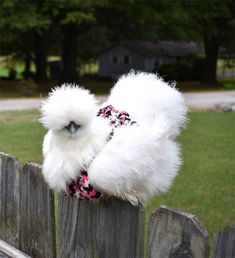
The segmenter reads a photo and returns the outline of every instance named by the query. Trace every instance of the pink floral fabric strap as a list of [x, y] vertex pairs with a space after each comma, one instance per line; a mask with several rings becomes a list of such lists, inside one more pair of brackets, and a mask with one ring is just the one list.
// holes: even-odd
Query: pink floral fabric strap
[[80, 176], [76, 179], [71, 182], [67, 187], [66, 191], [68, 196], [71, 197], [76, 197], [80, 199], [89, 199], [87, 200], [95, 199], [99, 198], [102, 194], [94, 189], [90, 184], [88, 178], [87, 172], [86, 171], [82, 171]]

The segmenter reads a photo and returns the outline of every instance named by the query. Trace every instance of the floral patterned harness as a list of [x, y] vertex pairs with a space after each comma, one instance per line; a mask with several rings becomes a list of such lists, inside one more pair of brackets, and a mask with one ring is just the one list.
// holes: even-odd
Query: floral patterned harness
[[[67, 196], [72, 197], [76, 197], [79, 199], [86, 199], [90, 200], [92, 199], [96, 199], [102, 196], [102, 193], [97, 191], [90, 185], [88, 177], [87, 171], [82, 170], [80, 176], [69, 183], [66, 190]], [[113, 128], [110, 134], [110, 139], [108, 140], [111, 140], [114, 134], [114, 129], [123, 125], [131, 125], [136, 124], [136, 122], [131, 120], [129, 114], [125, 111], [119, 111], [115, 109], [112, 105], [109, 105], [103, 108], [102, 108], [98, 111], [97, 116], [100, 117], [111, 120], [110, 121], [109, 125]]]

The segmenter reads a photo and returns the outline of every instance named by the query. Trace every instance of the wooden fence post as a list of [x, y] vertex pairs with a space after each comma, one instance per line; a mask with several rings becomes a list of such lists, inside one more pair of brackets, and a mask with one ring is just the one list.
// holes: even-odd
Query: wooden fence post
[[235, 258], [235, 225], [231, 225], [229, 226], [228, 226], [219, 232], [217, 233], [215, 241], [215, 247], [214, 258]]
[[70, 198], [61, 195], [59, 203], [59, 214], [60, 236], [60, 240], [58, 257], [63, 258], [75, 258], [79, 257], [86, 258], [143, 258], [144, 219], [145, 215], [145, 212], [142, 206], [134, 207], [127, 202], [116, 199], [110, 199], [93, 203], [89, 201], [80, 201], [75, 198], [70, 199]]
[[54, 207], [54, 196], [52, 192], [48, 187], [43, 178], [41, 172], [41, 168], [39, 165], [30, 163], [31, 164], [25, 164], [20, 174], [20, 222], [21, 226], [20, 235], [20, 249], [24, 252], [33, 257], [40, 258], [54, 258], [56, 255], [55, 234]]
[[165, 206], [161, 206], [157, 211], [152, 214], [150, 224], [149, 238], [148, 249], [148, 258], [209, 258], [209, 245], [208, 234], [205, 228], [203, 227], [195, 216], [191, 214], [177, 211], [172, 209]]
[[19, 218], [18, 214], [19, 210], [19, 171], [21, 166], [19, 162], [15, 157], [2, 153], [0, 153], [0, 238], [16, 248], [19, 248]]

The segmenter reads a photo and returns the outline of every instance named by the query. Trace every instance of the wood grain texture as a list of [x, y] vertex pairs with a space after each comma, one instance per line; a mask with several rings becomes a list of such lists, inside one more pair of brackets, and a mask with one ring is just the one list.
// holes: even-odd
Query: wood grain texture
[[58, 257], [63, 258], [131, 258], [143, 258], [144, 216], [145, 218], [145, 213], [143, 207], [134, 207], [127, 202], [116, 199], [111, 199], [98, 202], [80, 201], [75, 198], [71, 198], [61, 195], [59, 202], [59, 212], [60, 240]]
[[53, 193], [49, 189], [42, 176], [41, 172], [41, 168], [39, 165], [30, 163], [31, 164], [25, 164], [20, 175], [20, 222], [21, 226], [20, 237], [20, 250], [35, 258], [51, 258], [56, 256], [55, 235], [54, 206], [54, 197]]
[[172, 209], [165, 206], [161, 206], [158, 210], [151, 215], [150, 222], [149, 238], [148, 249], [148, 258], [209, 258], [209, 245], [208, 234], [205, 228], [203, 227], [195, 216], [191, 214], [177, 211]]
[[214, 258], [235, 258], [235, 225], [232, 225], [228, 226], [222, 230], [216, 235], [215, 244]]
[[31, 258], [31, 257], [25, 254], [19, 250], [10, 245], [5, 242], [1, 240], [0, 241], [0, 255], [1, 253], [0, 258], [2, 254], [3, 257], [8, 257], [25, 258]]
[[19, 245], [19, 188], [19, 171], [21, 166], [18, 160], [14, 157], [8, 154], [0, 153], [0, 238], [18, 249]]

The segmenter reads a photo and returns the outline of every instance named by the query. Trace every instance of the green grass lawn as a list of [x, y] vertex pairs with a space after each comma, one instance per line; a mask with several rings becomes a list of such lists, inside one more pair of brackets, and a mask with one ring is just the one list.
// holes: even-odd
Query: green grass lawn
[[217, 231], [229, 224], [235, 223], [235, 136], [235, 113], [191, 113], [188, 129], [183, 133], [179, 140], [182, 144], [183, 157], [184, 163], [180, 173], [171, 189], [168, 193], [153, 199], [148, 203], [147, 208], [148, 214], [156, 207], [162, 204], [195, 214], [205, 226], [209, 232], [211, 243], [212, 246]]
[[[212, 245], [217, 231], [229, 224], [235, 223], [235, 136], [235, 113], [211, 113], [191, 113], [188, 127], [182, 134], [179, 139], [182, 145], [183, 158], [184, 164], [170, 191], [149, 201], [146, 207], [148, 217], [151, 212], [162, 204], [184, 211], [194, 213], [205, 226], [209, 232], [211, 244]], [[23, 112], [6, 112], [0, 113], [0, 150], [15, 155], [23, 162], [30, 161], [41, 163], [42, 160], [41, 151], [42, 142], [45, 131], [38, 122], [39, 113], [36, 111], [25, 111]]]
[[31, 111], [3, 112], [0, 112], [0, 152], [6, 152], [13, 155], [17, 156], [22, 162], [33, 161], [31, 162], [42, 163], [42, 157], [41, 153], [43, 136], [46, 132], [44, 128], [40, 125], [38, 121], [39, 115], [38, 111], [33, 110]]

